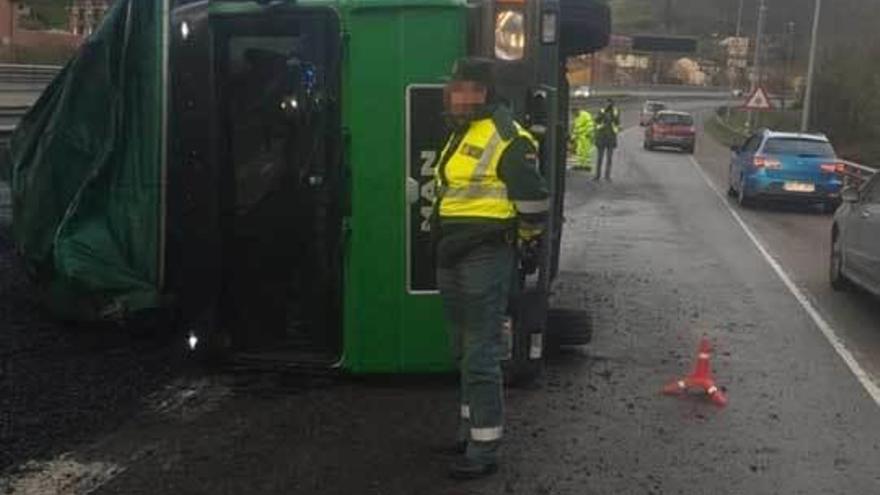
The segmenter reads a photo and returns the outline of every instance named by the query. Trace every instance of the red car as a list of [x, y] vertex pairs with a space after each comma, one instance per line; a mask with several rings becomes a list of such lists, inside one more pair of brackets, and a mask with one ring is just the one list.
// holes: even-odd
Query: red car
[[694, 153], [696, 140], [696, 130], [693, 117], [690, 113], [665, 110], [657, 113], [645, 129], [644, 148], [648, 150], [652, 150], [658, 147], [674, 147], [690, 154]]

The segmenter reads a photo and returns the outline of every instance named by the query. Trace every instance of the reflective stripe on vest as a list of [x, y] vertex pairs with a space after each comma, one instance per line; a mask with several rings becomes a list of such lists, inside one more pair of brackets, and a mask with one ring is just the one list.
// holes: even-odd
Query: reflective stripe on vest
[[604, 129], [608, 125], [610, 124], [614, 133], [617, 134], [620, 132], [620, 126], [616, 123], [620, 118], [620, 114], [618, 108], [613, 108], [611, 115], [611, 120], [610, 123], [606, 117], [608, 112], [604, 109], [600, 111], [600, 115], [597, 119], [599, 122], [596, 128], [600, 130]]
[[[467, 217], [472, 218], [511, 219], [516, 217], [517, 211], [513, 202], [508, 198], [507, 189], [504, 183], [498, 176], [498, 167], [504, 152], [513, 140], [504, 141], [498, 132], [492, 119], [485, 119], [473, 122], [456, 150], [445, 164], [441, 164], [441, 173], [437, 173], [437, 200], [440, 201], [439, 214], [441, 218]], [[527, 138], [538, 148], [535, 139], [517, 124], [518, 135]], [[449, 143], [442, 156], [447, 155]]]

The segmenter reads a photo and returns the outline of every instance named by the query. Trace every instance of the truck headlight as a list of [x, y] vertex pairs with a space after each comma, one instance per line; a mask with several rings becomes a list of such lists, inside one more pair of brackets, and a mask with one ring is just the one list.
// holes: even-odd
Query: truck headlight
[[502, 10], [496, 14], [495, 37], [495, 54], [497, 59], [508, 61], [520, 60], [524, 57], [525, 49], [525, 16], [522, 11], [514, 10]]

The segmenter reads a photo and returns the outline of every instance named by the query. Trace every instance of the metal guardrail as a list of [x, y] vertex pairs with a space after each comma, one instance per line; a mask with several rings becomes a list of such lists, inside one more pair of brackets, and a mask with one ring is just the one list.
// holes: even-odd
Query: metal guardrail
[[860, 187], [879, 171], [878, 169], [853, 162], [844, 160], [840, 161], [843, 166], [837, 171], [844, 179], [844, 186], [847, 187], [851, 186]]
[[0, 124], [0, 144], [5, 144], [9, 139], [15, 130], [20, 119], [24, 117], [24, 116], [31, 107], [0, 107], [0, 119], [11, 120], [15, 122], [15, 124]]
[[721, 116], [716, 113], [715, 116], [716, 123], [729, 132], [744, 138], [748, 136], [748, 134], [739, 129], [737, 129], [729, 125]]
[[14, 83], [40, 85], [47, 85], [61, 70], [61, 66], [45, 65], [0, 64], [0, 82], [5, 83]]
[[[0, 125], [0, 182], [8, 181], [10, 174], [10, 167], [8, 150], [10, 145], [10, 141], [16, 127], [15, 125]], [[4, 207], [3, 201], [0, 201], [0, 210]], [[23, 112], [18, 117], [20, 118]]]

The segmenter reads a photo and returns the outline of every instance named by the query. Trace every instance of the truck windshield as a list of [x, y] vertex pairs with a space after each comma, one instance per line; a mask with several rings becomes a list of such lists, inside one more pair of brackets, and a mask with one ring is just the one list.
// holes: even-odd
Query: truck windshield
[[764, 146], [764, 153], [776, 155], [790, 155], [820, 157], [833, 157], [836, 155], [834, 150], [829, 142], [811, 139], [793, 138], [773, 138], [768, 140]]

